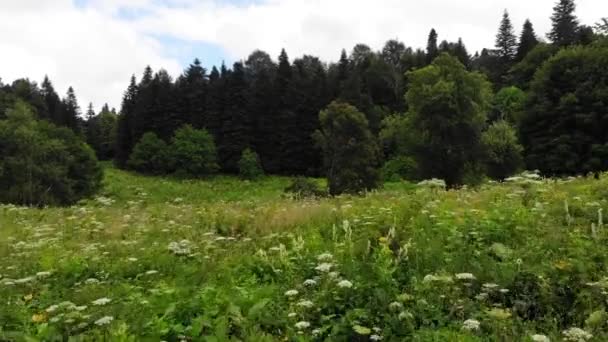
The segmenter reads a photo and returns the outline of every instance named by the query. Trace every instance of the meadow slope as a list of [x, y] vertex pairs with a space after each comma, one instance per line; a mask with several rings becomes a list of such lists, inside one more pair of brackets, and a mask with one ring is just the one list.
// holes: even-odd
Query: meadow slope
[[191, 181], [138, 176], [107, 167], [104, 190], [99, 197], [68, 208], [31, 209], [4, 205], [0, 207], [0, 340], [29, 341], [43, 340], [172, 341], [366, 341], [370, 340], [399, 341], [604, 341], [608, 340], [607, 307], [608, 273], [606, 265], [608, 233], [603, 225], [602, 208], [607, 208], [608, 179], [535, 180], [522, 179], [503, 184], [485, 184], [481, 188], [450, 191], [404, 183], [387, 183], [382, 190], [358, 197], [293, 200], [282, 194], [290, 179], [270, 176], [251, 183], [228, 177]]

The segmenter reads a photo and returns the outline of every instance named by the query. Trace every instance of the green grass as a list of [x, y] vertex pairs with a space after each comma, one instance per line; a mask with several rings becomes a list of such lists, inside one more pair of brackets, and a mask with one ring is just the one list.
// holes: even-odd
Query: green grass
[[[590, 224], [598, 224], [598, 209], [607, 208], [608, 180], [543, 181], [537, 184], [485, 184], [481, 188], [446, 192], [402, 183], [389, 183], [381, 190], [359, 197], [347, 196], [296, 201], [282, 194], [290, 179], [269, 176], [251, 183], [227, 176], [195, 181], [140, 176], [106, 167], [105, 187], [99, 197], [69, 208], [26, 208], [0, 206], [0, 340], [88, 340], [133, 341], [147, 340], [238, 341], [367, 341], [376, 335], [386, 341], [531, 341], [532, 334], [543, 334], [557, 342], [567, 328], [581, 327], [594, 336], [591, 341], [607, 341], [607, 233], [602, 226], [593, 237]], [[478, 330], [463, 329], [465, 320], [478, 320]], [[458, 279], [460, 273], [471, 273], [475, 279]], [[104, 298], [111, 300], [101, 306], [93, 303]]]

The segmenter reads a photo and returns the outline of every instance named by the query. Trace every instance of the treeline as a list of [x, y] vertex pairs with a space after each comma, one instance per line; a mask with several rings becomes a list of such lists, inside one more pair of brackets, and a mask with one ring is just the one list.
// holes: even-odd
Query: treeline
[[[379, 52], [359, 43], [348, 53], [343, 49], [336, 63], [326, 63], [309, 54], [292, 60], [284, 49], [275, 61], [267, 52], [255, 51], [243, 61], [206, 69], [197, 58], [175, 81], [163, 70], [153, 71], [149, 66], [139, 80], [133, 75], [124, 96], [119, 115], [106, 105], [98, 115], [90, 108], [82, 119], [72, 88], [61, 101], [47, 78], [40, 88], [34, 83], [22, 79], [0, 89], [0, 116], [17, 98], [27, 102], [41, 118], [72, 129], [92, 146], [100, 159], [113, 159], [117, 166], [152, 173], [184, 172], [196, 177], [214, 172], [238, 173], [244, 154], [267, 173], [290, 175], [318, 175], [341, 174], [358, 184], [355, 188], [373, 188], [382, 174], [385, 179], [415, 179], [442, 178], [450, 185], [470, 183], [486, 175], [500, 180], [523, 168], [538, 169], [547, 175], [568, 175], [608, 170], [608, 85], [608, 42], [608, 20], [603, 19], [593, 27], [581, 25], [576, 17], [574, 0], [559, 0], [553, 9], [552, 26], [546, 41], [536, 33], [529, 19], [517, 33], [506, 9], [498, 26], [495, 47], [470, 55], [462, 38], [454, 42], [441, 41], [439, 33], [431, 29], [426, 49], [414, 49], [397, 40], [389, 40]], [[184, 161], [191, 159], [175, 155], [176, 146], [192, 146], [197, 139], [204, 142], [197, 151], [211, 151], [214, 156], [196, 159], [210, 161], [204, 172], [193, 174]], [[144, 163], [153, 160], [158, 161], [158, 168]], [[153, 146], [157, 152], [146, 151], [145, 146]], [[338, 142], [349, 146], [333, 146], [329, 142]], [[357, 155], [357, 150], [365, 150], [364, 157]]]

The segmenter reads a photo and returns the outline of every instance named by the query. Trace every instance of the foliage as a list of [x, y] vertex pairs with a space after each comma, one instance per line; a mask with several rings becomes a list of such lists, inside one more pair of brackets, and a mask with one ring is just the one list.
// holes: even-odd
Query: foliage
[[86, 125], [86, 131], [87, 143], [95, 150], [97, 157], [101, 160], [111, 160], [114, 156], [116, 137], [117, 115], [109, 110], [106, 106], [99, 114], [89, 118]]
[[608, 61], [608, 47], [579, 47], [562, 50], [543, 65], [536, 74], [532, 84], [525, 116], [521, 124], [521, 132], [522, 142], [526, 149], [526, 161], [529, 168], [541, 170], [544, 174], [573, 174], [591, 172], [608, 169], [607, 154], [605, 101], [608, 88], [606, 81], [608, 74], [605, 66]]
[[527, 54], [522, 61], [512, 67], [509, 73], [509, 78], [513, 84], [523, 90], [527, 91], [536, 71], [541, 67], [543, 63], [558, 52], [559, 48], [553, 45], [538, 43], [536, 47]]
[[242, 178], [252, 180], [250, 179], [255, 179], [263, 175], [264, 173], [259, 157], [257, 153], [248, 148], [242, 152], [241, 158], [239, 161], [239, 174]]
[[167, 172], [172, 169], [171, 152], [168, 145], [154, 133], [150, 132], [144, 134], [137, 144], [135, 145], [127, 163], [128, 166], [134, 170], [142, 173], [155, 174], [162, 174]]
[[551, 17], [552, 25], [552, 29], [546, 36], [556, 45], [561, 47], [575, 44], [577, 41], [579, 29], [579, 23], [575, 14], [574, 14], [576, 7], [574, 0], [559, 0], [553, 9], [554, 12]]
[[186, 125], [175, 131], [169, 150], [170, 157], [173, 168], [177, 173], [195, 177], [209, 175], [214, 173], [218, 170], [216, 149], [213, 138], [206, 130], [198, 130], [189, 125]]
[[490, 119], [497, 120], [504, 120], [516, 126], [520, 121], [525, 108], [526, 93], [520, 89], [514, 86], [510, 87], [506, 87], [497, 92], [494, 98], [494, 116]]
[[449, 187], [462, 184], [466, 174], [477, 170], [481, 146], [480, 142], [481, 132], [486, 120], [486, 112], [489, 107], [491, 99], [490, 84], [483, 75], [475, 72], [468, 72], [458, 60], [453, 57], [443, 54], [434, 61], [432, 65], [409, 73], [410, 88], [405, 96], [410, 107], [411, 122], [413, 133], [418, 135], [415, 157], [422, 173], [427, 178], [439, 178], [445, 180]]
[[494, 179], [502, 180], [516, 173], [523, 165], [523, 148], [518, 141], [516, 131], [508, 122], [500, 120], [494, 123], [482, 134], [481, 140], [484, 147], [486, 158], [486, 167], [487, 175]]
[[534, 30], [532, 23], [528, 20], [526, 20], [523, 26], [519, 41], [516, 57], [516, 61], [518, 62], [522, 60], [526, 57], [528, 53], [534, 49], [539, 42]]
[[285, 193], [292, 194], [295, 198], [299, 198], [322, 197], [328, 194], [327, 192], [321, 189], [318, 184], [314, 181], [304, 177], [295, 177], [291, 182], [284, 190]]
[[368, 123], [364, 115], [354, 107], [346, 103], [338, 102], [332, 102], [326, 109], [320, 112], [319, 117], [321, 129], [315, 132], [315, 139], [318, 146], [322, 149], [330, 194], [335, 195], [343, 193], [357, 193], [361, 191], [373, 189], [379, 187], [379, 174], [377, 169], [380, 157], [380, 152], [376, 140], [369, 130]]
[[93, 151], [72, 132], [65, 128], [60, 128], [47, 122], [35, 120], [31, 108], [23, 102], [18, 101], [13, 109], [8, 111], [5, 120], [0, 120], [0, 174], [0, 202], [34, 206], [57, 205], [68, 205], [95, 194], [101, 185], [102, 171]]
[[495, 45], [498, 51], [499, 57], [502, 59], [503, 63], [509, 64], [514, 60], [517, 54], [517, 41], [511, 21], [508, 13], [505, 9], [503, 15], [499, 29], [496, 38], [496, 43]]
[[416, 180], [420, 177], [419, 174], [418, 167], [415, 160], [411, 157], [405, 156], [398, 156], [385, 162], [381, 171], [383, 181], [389, 181], [394, 182], [404, 180], [409, 180], [411, 181]]

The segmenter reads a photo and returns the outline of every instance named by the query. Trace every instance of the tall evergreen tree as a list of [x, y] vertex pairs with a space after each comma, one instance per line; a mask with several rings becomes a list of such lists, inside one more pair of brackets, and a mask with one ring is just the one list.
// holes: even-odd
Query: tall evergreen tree
[[78, 132], [80, 131], [79, 122], [80, 108], [77, 102], [77, 99], [73, 88], [69, 86], [66, 96], [63, 100], [62, 105], [63, 108], [61, 118], [61, 124], [72, 129], [73, 131]]
[[502, 59], [503, 63], [510, 63], [514, 60], [517, 53], [517, 39], [514, 33], [514, 30], [507, 10], [505, 10], [502, 18], [498, 33], [496, 37], [496, 41], [495, 45], [498, 51], [498, 56]]
[[137, 141], [134, 137], [133, 130], [134, 123], [135, 107], [137, 103], [138, 86], [134, 74], [131, 78], [129, 86], [123, 96], [121, 112], [118, 118], [115, 147], [114, 159], [117, 166], [124, 168], [129, 158], [132, 148]]
[[551, 17], [552, 24], [552, 28], [547, 37], [555, 44], [559, 46], [568, 46], [576, 43], [579, 26], [578, 18], [574, 14], [576, 7], [574, 0], [560, 0], [553, 9], [553, 13]]
[[205, 112], [206, 114], [207, 77], [205, 68], [203, 68], [199, 59], [195, 59], [191, 65], [187, 68], [182, 76], [178, 80], [176, 85], [178, 101], [176, 109], [179, 113], [176, 113], [176, 128], [186, 124], [190, 124], [197, 128], [204, 128], [206, 124]]
[[438, 35], [435, 29], [431, 29], [428, 38], [426, 52], [426, 61], [429, 65], [439, 54], [438, 43]]
[[41, 89], [41, 93], [44, 99], [45, 104], [48, 111], [48, 119], [52, 122], [56, 124], [61, 124], [61, 118], [62, 106], [60, 98], [56, 92], [51, 82], [47, 76], [45, 76]]
[[524, 24], [522, 30], [518, 47], [515, 60], [518, 62], [524, 59], [526, 55], [537, 46], [539, 42], [537, 38], [532, 24], [528, 18]]

